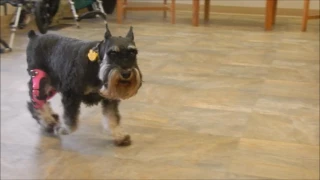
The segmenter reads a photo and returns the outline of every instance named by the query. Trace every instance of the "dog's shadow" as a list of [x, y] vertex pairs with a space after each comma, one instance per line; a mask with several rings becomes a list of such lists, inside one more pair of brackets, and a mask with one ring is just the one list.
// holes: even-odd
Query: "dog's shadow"
[[56, 24], [49, 27], [48, 30], [53, 31], [57, 31], [61, 30], [65, 28], [72, 27], [76, 28], [76, 25], [74, 24], [68, 24], [64, 23], [66, 24], [62, 23], [64, 24]]
[[73, 134], [61, 136], [57, 136], [51, 133], [46, 132], [42, 130], [39, 134], [40, 138], [39, 136], [38, 148], [43, 150], [50, 149], [56, 151], [67, 152], [71, 152], [77, 154], [103, 155], [105, 155], [109, 150], [110, 154], [116, 148], [111, 138], [104, 134], [100, 136], [94, 136], [86, 134], [74, 132]]

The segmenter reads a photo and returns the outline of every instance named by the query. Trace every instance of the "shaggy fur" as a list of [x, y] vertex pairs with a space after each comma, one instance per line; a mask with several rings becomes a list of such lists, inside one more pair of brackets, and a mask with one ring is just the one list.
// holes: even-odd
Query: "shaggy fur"
[[[40, 110], [35, 108], [33, 102], [28, 102], [28, 108], [33, 117], [46, 131], [53, 132], [57, 135], [63, 135], [71, 133], [77, 129], [81, 103], [88, 105], [97, 105], [102, 101], [102, 112], [114, 138], [114, 142], [118, 145], [130, 145], [130, 136], [122, 131], [120, 125], [120, 115], [118, 108], [120, 101], [134, 96], [138, 91], [142, 84], [142, 75], [137, 63], [137, 49], [135, 44], [133, 31], [131, 26], [129, 31], [125, 37], [113, 37], [106, 24], [106, 31], [102, 41], [86, 41], [52, 34], [38, 35], [33, 31], [28, 32], [29, 40], [26, 53], [27, 55], [28, 73], [33, 69], [40, 69], [47, 73], [45, 84], [40, 84], [40, 94], [49, 95], [46, 90], [48, 86], [54, 89], [62, 95], [62, 102], [64, 110], [63, 116], [63, 120], [59, 120], [57, 114], [53, 112], [48, 101]], [[98, 54], [97, 60], [93, 61], [88, 60], [88, 54], [91, 49]], [[32, 101], [32, 75], [29, 84], [29, 94]], [[45, 97], [37, 97], [40, 99], [45, 99]]]

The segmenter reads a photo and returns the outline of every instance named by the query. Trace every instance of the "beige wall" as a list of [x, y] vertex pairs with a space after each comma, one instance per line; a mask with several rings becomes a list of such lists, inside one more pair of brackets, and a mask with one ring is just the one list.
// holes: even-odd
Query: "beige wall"
[[[211, 4], [213, 5], [226, 6], [247, 7], [265, 7], [265, 0], [211, 0]], [[279, 0], [278, 8], [291, 9], [302, 9], [303, 7], [303, 0]], [[311, 1], [310, 5], [310, 9], [320, 10], [319, 9], [320, 4], [319, 2], [320, 0], [309, 0]], [[127, 0], [130, 2], [159, 2], [157, 3], [164, 2], [161, 0]], [[176, 0], [177, 4], [192, 4], [192, 0]], [[9, 11], [8, 9], [9, 14], [11, 13], [13, 8], [9, 5], [8, 6]], [[1, 7], [0, 11], [1, 11], [0, 15], [2, 16], [4, 14], [3, 11], [3, 7]], [[201, 4], [203, 4], [203, 0], [201, 0]], [[62, 1], [66, 1], [68, 0], [64, 0]], [[170, 0], [166, 1], [170, 2]]]
[[[248, 7], [265, 7], [265, 0], [211, 0], [211, 4], [213, 5], [226, 6]], [[303, 7], [303, 0], [281, 0], [277, 1], [279, 2], [278, 6], [279, 8], [290, 9], [302, 9]], [[311, 0], [310, 7], [310, 9], [320, 9], [319, 6], [320, 6], [319, 2], [320, 0]], [[177, 0], [175, 1], [179, 4], [192, 4], [192, 0]], [[128, 0], [130, 3], [130, 1], [141, 2], [149, 2], [148, 0]], [[162, 2], [162, 0], [150, 0], [150, 2], [158, 2]], [[201, 0], [201, 4], [203, 4], [203, 0]], [[166, 1], [170, 2], [170, 0]]]

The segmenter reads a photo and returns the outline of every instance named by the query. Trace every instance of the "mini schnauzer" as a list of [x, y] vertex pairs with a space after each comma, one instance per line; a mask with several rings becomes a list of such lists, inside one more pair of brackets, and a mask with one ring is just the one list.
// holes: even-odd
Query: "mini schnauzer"
[[[26, 52], [27, 56], [28, 72], [31, 77], [28, 84], [31, 101], [27, 103], [32, 116], [41, 126], [45, 131], [60, 135], [65, 135], [74, 132], [78, 126], [78, 120], [80, 112], [80, 104], [83, 103], [89, 106], [102, 104], [102, 112], [106, 120], [116, 145], [130, 145], [131, 141], [130, 136], [121, 129], [120, 122], [120, 114], [118, 108], [120, 101], [135, 96], [142, 85], [142, 74], [137, 63], [137, 57], [138, 51], [134, 39], [133, 27], [131, 27], [125, 37], [118, 37], [112, 36], [107, 25], [103, 41], [84, 41], [77, 39], [52, 34], [38, 35], [32, 30], [28, 33], [29, 41]], [[63, 114], [63, 121], [59, 121], [59, 116], [53, 112], [48, 101], [52, 97], [58, 92], [62, 94]]]

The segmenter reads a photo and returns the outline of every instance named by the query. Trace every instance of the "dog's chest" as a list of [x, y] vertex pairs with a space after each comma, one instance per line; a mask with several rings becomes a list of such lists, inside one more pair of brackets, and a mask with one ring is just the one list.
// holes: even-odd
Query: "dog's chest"
[[84, 96], [85, 95], [92, 93], [98, 93], [99, 92], [99, 88], [98, 87], [88, 85], [88, 87], [87, 85], [84, 92]]

